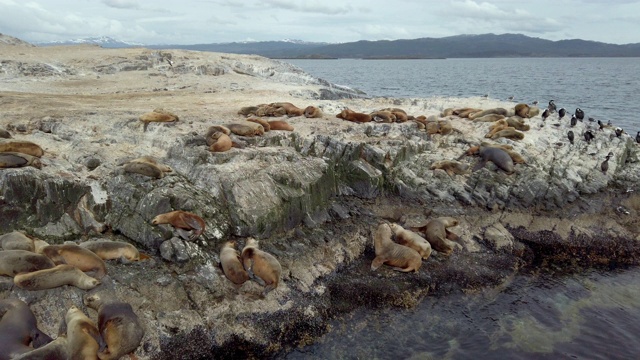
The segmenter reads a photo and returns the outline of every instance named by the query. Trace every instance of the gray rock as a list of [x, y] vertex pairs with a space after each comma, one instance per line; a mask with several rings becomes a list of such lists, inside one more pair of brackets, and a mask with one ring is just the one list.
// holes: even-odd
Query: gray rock
[[495, 223], [485, 229], [484, 234], [483, 240], [494, 250], [510, 250], [513, 248], [514, 238], [512, 234], [500, 223]]

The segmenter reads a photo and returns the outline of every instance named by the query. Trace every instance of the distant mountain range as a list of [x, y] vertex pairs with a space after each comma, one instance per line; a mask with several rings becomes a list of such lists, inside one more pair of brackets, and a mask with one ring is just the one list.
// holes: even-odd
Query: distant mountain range
[[44, 42], [34, 43], [35, 45], [40, 46], [70, 45], [87, 44], [92, 44], [99, 45], [105, 48], [119, 48], [140, 47], [145, 45], [137, 43], [126, 42], [109, 37], [104, 36], [102, 37], [91, 37], [79, 39], [62, 41]]
[[[481, 58], [504, 57], [640, 57], [640, 43], [618, 45], [577, 39], [554, 41], [531, 37], [519, 34], [484, 34], [480, 35], [462, 35], [439, 38], [425, 38], [402, 40], [361, 41], [335, 44], [329, 43], [317, 43], [287, 40], [279, 41], [220, 43], [185, 45], [146, 45], [126, 43], [107, 37], [77, 40], [65, 44], [90, 43], [98, 44], [104, 47], [122, 47], [143, 46], [156, 49], [180, 49], [245, 54], [254, 54], [272, 58], [362, 58], [366, 59], [439, 58]], [[51, 45], [51, 43], [37, 45]]]

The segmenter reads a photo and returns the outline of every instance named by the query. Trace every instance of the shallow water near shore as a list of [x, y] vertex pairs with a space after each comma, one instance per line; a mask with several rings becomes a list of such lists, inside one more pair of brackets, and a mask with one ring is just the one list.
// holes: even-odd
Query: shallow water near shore
[[414, 309], [405, 310], [389, 309], [379, 311], [359, 310], [331, 324], [332, 330], [312, 345], [296, 350], [284, 357], [288, 359], [487, 359], [627, 359], [636, 358], [640, 351], [637, 335], [640, 331], [640, 268], [608, 271], [593, 270], [582, 274], [562, 275], [547, 274], [537, 275], [518, 275], [506, 286], [469, 295], [457, 294], [441, 297], [427, 297]]
[[[486, 95], [491, 98], [505, 101], [513, 95], [513, 102], [530, 103], [537, 100], [540, 106], [546, 106], [550, 99], [554, 99], [558, 107], [564, 107], [571, 115], [578, 106], [585, 111], [586, 118], [591, 117], [620, 126], [633, 136], [640, 130], [640, 104], [637, 100], [637, 95], [640, 91], [640, 58], [484, 58], [480, 59], [383, 60], [338, 59], [334, 60], [286, 60], [314, 76], [324, 79], [333, 83], [358, 89], [374, 97], [420, 98], [431, 97], [476, 97]], [[570, 114], [564, 120], [569, 122]]]

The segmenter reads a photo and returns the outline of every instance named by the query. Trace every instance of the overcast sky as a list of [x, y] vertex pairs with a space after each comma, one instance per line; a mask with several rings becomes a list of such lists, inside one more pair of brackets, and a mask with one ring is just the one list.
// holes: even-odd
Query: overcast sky
[[640, 42], [640, 1], [620, 0], [540, 0], [532, 1], [490, 0], [351, 0], [181, 0], [0, 0], [0, 32], [31, 42], [41, 42], [97, 36], [109, 36], [120, 40], [145, 44], [181, 44], [212, 43], [253, 40], [258, 41], [291, 39], [328, 42], [348, 42], [362, 40], [386, 40], [488, 33], [518, 33], [551, 40], [578, 38], [619, 44]]

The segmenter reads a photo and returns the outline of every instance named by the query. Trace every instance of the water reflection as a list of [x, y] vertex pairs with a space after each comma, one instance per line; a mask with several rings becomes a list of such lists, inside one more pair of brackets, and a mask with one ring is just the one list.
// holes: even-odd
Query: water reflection
[[557, 359], [561, 358], [622, 359], [637, 358], [640, 353], [640, 343], [636, 340], [640, 332], [640, 269], [630, 269], [611, 272], [592, 271], [586, 274], [562, 276], [548, 274], [536, 276], [518, 276], [502, 289], [493, 289], [471, 295], [454, 295], [438, 298], [427, 297], [416, 309], [408, 310], [358, 311], [332, 324], [333, 330], [315, 344], [288, 354], [286, 359], [468, 359]]

